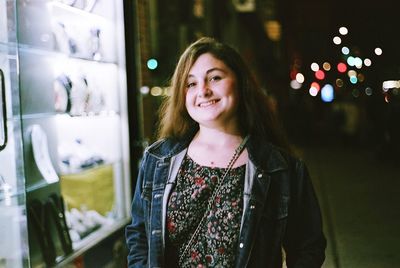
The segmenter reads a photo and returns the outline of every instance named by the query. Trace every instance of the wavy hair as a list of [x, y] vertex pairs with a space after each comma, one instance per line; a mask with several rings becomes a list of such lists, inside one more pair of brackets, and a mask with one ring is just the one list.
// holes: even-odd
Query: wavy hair
[[158, 138], [182, 138], [195, 133], [199, 128], [198, 123], [191, 118], [188, 113], [185, 104], [185, 91], [188, 75], [191, 68], [200, 55], [209, 53], [226, 64], [235, 73], [238, 83], [239, 98], [238, 107], [238, 115], [239, 128], [242, 135], [250, 134], [259, 137], [267, 137], [269, 141], [278, 146], [289, 149], [288, 143], [280, 125], [264, 91], [259, 87], [249, 69], [240, 55], [235, 49], [212, 38], [208, 37], [203, 37], [188, 46], [179, 59], [172, 77], [170, 87], [170, 95], [165, 98], [160, 110], [160, 121], [158, 133]]

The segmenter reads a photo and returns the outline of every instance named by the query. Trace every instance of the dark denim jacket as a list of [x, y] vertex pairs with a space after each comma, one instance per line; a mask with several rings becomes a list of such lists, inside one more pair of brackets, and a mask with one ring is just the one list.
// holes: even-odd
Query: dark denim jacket
[[[320, 209], [306, 168], [303, 162], [289, 155], [267, 142], [251, 138], [246, 146], [249, 154], [249, 161], [246, 166], [244, 194], [244, 206], [235, 267], [282, 267], [282, 251], [286, 255], [286, 267], [303, 267], [308, 268], [321, 267], [325, 257], [326, 240], [323, 234]], [[175, 183], [176, 175], [187, 149], [189, 141], [175, 141], [169, 139], [159, 141], [147, 148], [142, 159], [136, 187], [132, 204], [132, 223], [126, 227], [126, 239], [129, 250], [128, 259], [128, 267], [165, 267], [165, 236], [166, 206], [169, 194]]]

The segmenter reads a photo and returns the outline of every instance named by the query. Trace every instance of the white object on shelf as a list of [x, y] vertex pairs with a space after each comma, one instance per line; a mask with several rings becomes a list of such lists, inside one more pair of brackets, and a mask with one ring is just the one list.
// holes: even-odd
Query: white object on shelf
[[38, 125], [33, 125], [31, 129], [31, 140], [34, 158], [37, 166], [44, 179], [49, 183], [53, 183], [59, 181], [59, 178], [51, 162], [48, 147], [47, 136], [43, 129]]

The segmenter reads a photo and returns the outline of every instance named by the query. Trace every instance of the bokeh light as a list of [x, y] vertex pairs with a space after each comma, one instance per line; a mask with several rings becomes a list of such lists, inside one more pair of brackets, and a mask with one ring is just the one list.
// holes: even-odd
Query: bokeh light
[[347, 73], [348, 77], [355, 76], [357, 76], [357, 72], [354, 70], [349, 70]]
[[335, 82], [337, 87], [343, 87], [344, 82], [343, 81], [342, 79], [338, 78], [338, 80], [337, 78]]
[[298, 83], [304, 83], [305, 79], [304, 75], [301, 73], [297, 73], [295, 78]]
[[319, 71], [315, 72], [315, 77], [320, 80], [323, 80], [325, 77], [325, 73], [321, 70], [317, 70]]
[[158, 61], [155, 59], [149, 59], [147, 62], [147, 67], [151, 70], [155, 70], [158, 66]]
[[357, 66], [355, 67], [359, 69], [363, 67], [362, 66], [363, 62], [361, 58], [357, 57], [355, 57], [354, 60], [354, 65]]
[[373, 92], [373, 91], [371, 87], [367, 87], [366, 89], [365, 87], [365, 93], [367, 96], [371, 96]]
[[364, 61], [364, 65], [368, 67], [371, 66], [372, 62], [369, 58], [365, 58]]
[[365, 78], [364, 74], [360, 73], [356, 75], [358, 76], [357, 77], [360, 82], [362, 82], [366, 79]]
[[355, 58], [353, 56], [349, 56], [347, 59], [347, 64], [350, 66], [355, 66]]
[[339, 64], [338, 62], [337, 68], [340, 73], [342, 73], [346, 72], [347, 68], [347, 65], [344, 63], [340, 62]]
[[315, 72], [319, 70], [319, 65], [317, 63], [313, 62], [311, 65], [311, 70]]
[[145, 95], [149, 94], [150, 90], [151, 89], [147, 86], [142, 86], [140, 89], [141, 94]]
[[319, 92], [320, 88], [320, 87], [319, 83], [315, 82], [313, 82], [312, 84], [311, 82], [311, 87], [313, 87], [317, 89]]
[[339, 29], [339, 33], [342, 35], [347, 35], [348, 33], [348, 29], [345, 27], [340, 27]]
[[383, 52], [381, 48], [377, 47], [377, 49], [376, 47], [374, 51], [375, 53], [375, 54], [379, 56], [382, 55]]
[[309, 94], [314, 97], [317, 96], [320, 89], [320, 85], [316, 82], [313, 82], [313, 84], [312, 82], [309, 90]]
[[341, 44], [342, 41], [340, 37], [336, 36], [333, 38], [333, 43], [337, 45]]
[[342, 54], [347, 55], [351, 52], [350, 51], [348, 47], [344, 46], [343, 48], [342, 46], [341, 52], [342, 50]]
[[300, 89], [302, 86], [303, 85], [296, 80], [291, 80], [290, 85], [292, 89]]
[[321, 99], [325, 102], [332, 102], [334, 98], [334, 89], [332, 85], [328, 84], [326, 84], [321, 90]]
[[318, 95], [318, 89], [317, 89], [314, 87], [310, 87], [309, 92], [310, 95], [314, 97]]
[[349, 79], [352, 84], [356, 84], [358, 81], [357, 77], [355, 76], [351, 76], [350, 79]]
[[328, 62], [324, 62], [323, 64], [323, 68], [325, 71], [329, 71], [331, 68], [331, 64]]
[[157, 87], [152, 87], [150, 91], [150, 94], [153, 96], [161, 96], [163, 93], [163, 89], [160, 87], [159, 87], [155, 86]]

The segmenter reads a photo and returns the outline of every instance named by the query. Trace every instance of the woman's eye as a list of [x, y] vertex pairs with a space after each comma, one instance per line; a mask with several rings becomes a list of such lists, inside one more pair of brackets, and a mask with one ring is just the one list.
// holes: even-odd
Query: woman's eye
[[210, 78], [210, 81], [217, 81], [221, 80], [221, 77], [219, 76], [214, 76]]
[[196, 85], [193, 81], [192, 83], [188, 83], [187, 86], [187, 88], [191, 88], [195, 86]]

